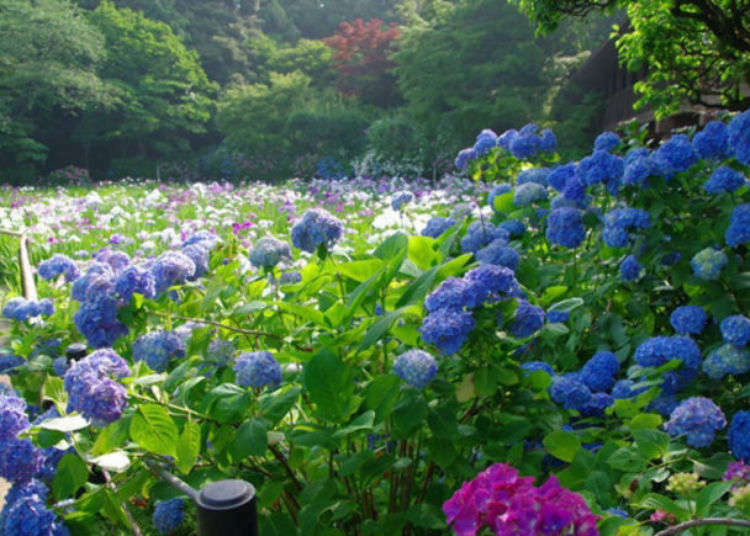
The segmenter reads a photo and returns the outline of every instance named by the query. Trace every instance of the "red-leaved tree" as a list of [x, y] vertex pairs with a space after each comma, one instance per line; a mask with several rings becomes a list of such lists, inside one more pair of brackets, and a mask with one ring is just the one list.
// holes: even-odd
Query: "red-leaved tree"
[[395, 105], [399, 99], [395, 82], [395, 77], [390, 71], [396, 64], [388, 58], [400, 33], [394, 24], [384, 27], [383, 20], [372, 18], [368, 23], [357, 17], [353, 22], [341, 22], [338, 32], [323, 41], [333, 49], [333, 63], [338, 72], [337, 87], [343, 94], [359, 96], [364, 102], [384, 107]]

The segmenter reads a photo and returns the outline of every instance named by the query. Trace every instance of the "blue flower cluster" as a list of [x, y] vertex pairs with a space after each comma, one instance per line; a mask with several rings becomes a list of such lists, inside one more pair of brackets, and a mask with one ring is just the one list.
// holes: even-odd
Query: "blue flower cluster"
[[184, 500], [178, 497], [164, 501], [160, 501], [155, 504], [152, 519], [153, 524], [159, 533], [167, 535], [175, 531], [183, 522], [185, 513], [184, 508]]
[[545, 129], [540, 133], [538, 131], [538, 126], [533, 124], [528, 124], [518, 131], [511, 129], [505, 132], [498, 137], [496, 142], [497, 146], [509, 151], [513, 156], [519, 159], [528, 159], [542, 152], [550, 153], [555, 151], [557, 144], [556, 137], [552, 131]]
[[17, 484], [13, 486], [6, 496], [5, 505], [0, 516], [0, 534], [23, 536], [69, 536], [69, 531], [63, 523], [47, 505], [48, 490], [41, 482], [33, 480], [23, 484]]
[[531, 168], [523, 170], [519, 173], [516, 180], [516, 184], [519, 185], [531, 182], [539, 184], [546, 187], [548, 184], [548, 177], [551, 171], [549, 168]]
[[643, 269], [643, 267], [637, 259], [635, 255], [629, 254], [631, 255], [626, 256], [620, 266], [620, 276], [623, 281], [632, 281], [637, 279]]
[[549, 388], [549, 393], [552, 400], [566, 409], [579, 411], [582, 416], [599, 416], [603, 414], [607, 407], [611, 406], [616, 398], [628, 398], [642, 392], [633, 388], [633, 384], [629, 379], [615, 383], [615, 378], [620, 366], [619, 361], [613, 353], [606, 351], [600, 351], [587, 361], [579, 371], [553, 377], [553, 381]]
[[507, 244], [507, 239], [494, 239], [490, 244], [476, 252], [476, 259], [482, 264], [490, 264], [507, 267], [515, 271], [520, 260], [520, 254], [512, 247]]
[[249, 259], [252, 264], [257, 267], [267, 268], [271, 268], [275, 266], [283, 259], [291, 259], [291, 250], [288, 243], [271, 237], [266, 237], [257, 241], [249, 253]]
[[292, 227], [291, 234], [293, 246], [313, 254], [319, 246], [324, 245], [327, 247], [333, 246], [341, 237], [343, 233], [343, 225], [341, 221], [323, 209], [317, 208], [307, 210], [300, 221], [299, 221]]
[[670, 419], [665, 425], [665, 430], [673, 437], [686, 435], [688, 444], [696, 448], [703, 448], [708, 446], [715, 440], [715, 432], [725, 427], [727, 422], [722, 410], [710, 399], [703, 397], [691, 397], [681, 402], [670, 415]]
[[466, 168], [469, 162], [477, 158], [476, 150], [472, 147], [473, 148], [466, 148], [459, 151], [454, 162], [455, 167], [460, 170], [462, 170]]
[[547, 199], [547, 191], [545, 187], [539, 184], [533, 182], [529, 182], [516, 187], [513, 194], [513, 203], [518, 207], [522, 207]]
[[30, 424], [26, 411], [27, 407], [25, 401], [12, 392], [5, 394], [0, 394], [0, 476], [14, 483], [24, 483], [30, 481], [42, 468], [44, 461], [44, 456], [41, 450], [27, 439], [19, 439], [18, 434], [28, 429]]
[[665, 143], [664, 143], [653, 153], [652, 157], [654, 161], [659, 168], [660, 173], [669, 179], [677, 173], [686, 171], [698, 160], [697, 155], [689, 138], [683, 134], [677, 134]]
[[160, 330], [156, 330], [142, 335], [135, 340], [132, 345], [133, 357], [134, 361], [145, 361], [148, 366], [156, 372], [165, 372], [169, 365], [170, 361], [176, 358], [181, 358], [185, 356], [185, 345], [182, 339], [178, 335], [173, 332]]
[[42, 262], [38, 267], [38, 273], [41, 278], [49, 281], [55, 279], [61, 275], [64, 275], [66, 281], [71, 282], [81, 275], [74, 261], [67, 256], [62, 254], [56, 254]]
[[250, 387], [258, 389], [267, 386], [274, 386], [279, 384], [282, 378], [280, 365], [273, 357], [271, 353], [266, 351], [255, 351], [240, 354], [236, 360], [234, 368], [237, 378], [237, 383], [241, 386], [246, 387]]
[[530, 373], [540, 370], [547, 372], [550, 376], [554, 377], [555, 373], [554, 369], [547, 363], [543, 361], [532, 361], [521, 364], [521, 369], [526, 371]]
[[750, 351], [745, 348], [736, 347], [731, 344], [725, 344], [709, 352], [702, 365], [702, 369], [707, 376], [714, 380], [719, 380], [728, 375], [739, 375], [750, 371]]
[[0, 354], [0, 373], [9, 375], [14, 373], [13, 369], [25, 363], [25, 360], [19, 356], [12, 354], [4, 354]]
[[743, 174], [727, 166], [723, 166], [715, 169], [710, 178], [705, 182], [704, 187], [705, 191], [710, 194], [730, 193], [742, 187], [745, 183], [745, 178]]
[[147, 298], [152, 298], [156, 296], [156, 283], [151, 271], [136, 265], [132, 265], [127, 267], [118, 274], [114, 281], [114, 289], [119, 298], [119, 303], [125, 304], [129, 303], [133, 294], [136, 293], [140, 294]]
[[509, 183], [500, 183], [496, 184], [488, 194], [487, 203], [493, 210], [496, 210], [494, 204], [495, 198], [501, 195], [506, 193], [511, 192], [512, 188]]
[[728, 126], [729, 140], [729, 145], [738, 161], [745, 166], [750, 165], [750, 110], [748, 110], [734, 117]]
[[414, 198], [413, 192], [407, 190], [403, 190], [393, 193], [391, 201], [391, 207], [396, 211], [401, 211], [404, 206], [412, 202]]
[[550, 323], [564, 323], [568, 321], [570, 316], [570, 311], [552, 310], [547, 310], [547, 321]]
[[52, 300], [48, 298], [37, 301], [23, 299], [23, 296], [10, 299], [3, 308], [2, 313], [4, 317], [22, 322], [37, 316], [43, 316], [47, 317], [54, 314], [54, 304]]
[[579, 163], [576, 170], [576, 176], [587, 188], [602, 183], [612, 195], [618, 195], [624, 173], [625, 164], [623, 158], [603, 150], [595, 150], [591, 155], [582, 159]]
[[127, 403], [126, 390], [122, 385], [114, 380], [129, 376], [131, 372], [126, 362], [115, 352], [111, 349], [99, 349], [71, 365], [64, 377], [64, 386], [69, 395], [68, 404], [68, 411], [77, 411], [97, 425], [105, 425], [119, 419]]
[[703, 159], [723, 159], [729, 154], [729, 134], [727, 125], [719, 121], [711, 121], [704, 126], [703, 130], [695, 134], [693, 138], [693, 147], [696, 153]]
[[417, 349], [413, 349], [399, 355], [394, 362], [392, 369], [393, 373], [417, 389], [422, 389], [434, 378], [437, 373], [437, 364], [435, 358], [430, 354], [422, 350]]
[[209, 344], [207, 351], [207, 361], [216, 366], [226, 366], [231, 360], [235, 351], [234, 344], [229, 340], [218, 338], [214, 338]]
[[595, 138], [594, 149], [597, 151], [603, 151], [610, 152], [615, 149], [619, 147], [621, 143], [620, 137], [615, 133], [611, 131], [606, 131], [598, 135], [596, 139]]
[[429, 219], [425, 227], [421, 232], [421, 235], [436, 238], [455, 225], [456, 221], [453, 218], [436, 216]]
[[750, 464], [750, 411], [742, 410], [734, 414], [730, 426], [727, 437], [730, 452], [737, 458]]
[[510, 238], [517, 238], [521, 236], [526, 230], [524, 223], [517, 219], [506, 219], [497, 226], [506, 230], [509, 234]]
[[606, 351], [599, 351], [590, 359], [584, 364], [579, 373], [580, 380], [595, 392], [609, 391], [615, 384], [615, 377], [620, 367], [618, 359], [612, 352]]
[[446, 355], [450, 355], [458, 351], [465, 341], [468, 335], [475, 328], [475, 321], [471, 313], [453, 309], [439, 309], [425, 317], [420, 328], [420, 333], [424, 341], [435, 346]]
[[676, 308], [670, 315], [670, 322], [677, 333], [685, 335], [697, 335], [701, 333], [705, 327], [707, 322], [707, 315], [704, 309], [698, 306], [687, 305]]
[[300, 283], [302, 280], [302, 276], [300, 272], [296, 271], [291, 271], [287, 272], [283, 272], [279, 278], [279, 284], [286, 285]]
[[[192, 278], [196, 272], [196, 265], [194, 261], [184, 253], [177, 251], [166, 251], [159, 256], [154, 262], [150, 269], [155, 281], [155, 289], [156, 295], [161, 295], [170, 287], [176, 284], [183, 283]], [[190, 244], [185, 247], [191, 247], [196, 244]]]
[[569, 248], [577, 248], [583, 242], [586, 232], [583, 223], [582, 213], [577, 209], [570, 207], [564, 207], [552, 210], [548, 219], [546, 234], [547, 239], [556, 244]]
[[728, 264], [728, 257], [723, 251], [709, 247], [700, 251], [693, 256], [690, 263], [694, 275], [699, 279], [706, 281], [713, 281], [718, 279], [722, 270]]
[[605, 243], [611, 247], [626, 247], [631, 239], [629, 232], [635, 229], [645, 229], [651, 225], [650, 217], [648, 213], [643, 210], [626, 207], [612, 210], [604, 216], [604, 228], [602, 232], [602, 237]]
[[720, 328], [724, 341], [737, 347], [745, 347], [750, 341], [750, 319], [743, 315], [733, 315], [723, 319], [720, 324]]
[[750, 243], [750, 203], [745, 203], [734, 208], [730, 218], [730, 223], [725, 233], [725, 239], [727, 244], [731, 247], [736, 247], [740, 245]]
[[192, 261], [195, 266], [195, 270], [193, 274], [186, 279], [192, 281], [208, 273], [210, 256], [209, 250], [204, 247], [199, 243], [191, 244], [182, 248], [182, 254]]
[[[97, 348], [111, 346], [116, 339], [127, 334], [129, 330], [117, 317], [118, 305], [118, 296], [115, 290], [112, 277], [106, 274], [92, 275], [88, 272], [74, 283], [74, 299], [76, 290], [84, 289], [80, 307], [74, 316], [74, 322], [80, 333], [85, 336], [90, 346]], [[80, 283], [85, 281], [85, 286]]]
[[634, 355], [635, 362], [643, 367], [658, 367], [672, 360], [681, 360], [681, 368], [665, 372], [662, 384], [662, 394], [674, 394], [694, 380], [701, 366], [701, 353], [697, 344], [690, 337], [682, 336], [658, 336], [647, 339], [636, 348]]
[[542, 308], [531, 304], [527, 300], [520, 299], [515, 312], [514, 320], [509, 329], [510, 333], [515, 337], [520, 338], [525, 338], [530, 336], [543, 327], [545, 320], [545, 313]]
[[508, 231], [501, 227], [479, 221], [476, 221], [468, 226], [465, 236], [461, 239], [461, 247], [463, 252], [468, 253], [468, 252], [475, 253], [481, 248], [492, 242], [500, 240], [504, 241], [503, 245], [507, 245], [510, 235]]

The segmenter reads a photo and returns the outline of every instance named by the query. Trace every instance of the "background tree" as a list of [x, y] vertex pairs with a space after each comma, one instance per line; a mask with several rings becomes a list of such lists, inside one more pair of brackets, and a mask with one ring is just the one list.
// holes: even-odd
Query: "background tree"
[[648, 68], [647, 77], [635, 87], [640, 96], [639, 105], [651, 105], [659, 118], [674, 113], [685, 100], [710, 106], [744, 109], [750, 101], [742, 92], [742, 85], [750, 82], [750, 0], [520, 0], [521, 7], [537, 25], [541, 32], [549, 32], [557, 28], [566, 16], [582, 17], [597, 10], [625, 9], [630, 22], [624, 29], [617, 42], [621, 62], [633, 71]]

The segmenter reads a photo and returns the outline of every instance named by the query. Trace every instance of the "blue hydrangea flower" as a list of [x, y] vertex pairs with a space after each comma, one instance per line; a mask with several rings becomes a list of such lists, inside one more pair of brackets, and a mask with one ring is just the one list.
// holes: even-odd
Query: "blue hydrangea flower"
[[604, 217], [604, 228], [602, 233], [602, 237], [605, 243], [611, 247], [626, 247], [631, 239], [629, 231], [636, 229], [645, 229], [651, 225], [650, 217], [648, 213], [643, 210], [626, 207], [609, 211]]
[[124, 252], [118, 250], [114, 250], [108, 246], [98, 251], [93, 256], [96, 261], [109, 265], [116, 274], [130, 264], [130, 257]]
[[494, 241], [503, 240], [507, 243], [509, 239], [509, 235], [508, 231], [501, 227], [479, 221], [474, 221], [467, 229], [466, 235], [461, 240], [461, 247], [463, 252], [467, 252], [475, 253], [481, 248]]
[[582, 203], [586, 198], [586, 184], [577, 176], [569, 178], [563, 191], [563, 198], [569, 201], [572, 201], [578, 204]]
[[547, 312], [547, 321], [550, 323], [564, 323], [568, 321], [570, 315], [569, 311], [551, 310]]
[[551, 130], [547, 129], [543, 129], [540, 134], [540, 140], [539, 147], [541, 151], [546, 153], [550, 153], [554, 152], [557, 146], [557, 139], [555, 135]]
[[47, 298], [39, 301], [31, 301], [21, 297], [17, 297], [8, 301], [4, 307], [2, 313], [4, 317], [16, 320], [23, 322], [33, 317], [40, 316], [51, 316], [54, 312], [54, 305], [51, 299]]
[[605, 151], [597, 150], [591, 155], [582, 159], [579, 163], [576, 169], [576, 176], [587, 186], [593, 186], [600, 183], [606, 184], [611, 188], [617, 189], [624, 173], [624, 160], [620, 157]]
[[710, 194], [718, 194], [726, 192], [732, 192], [742, 187], [745, 183], [745, 178], [743, 174], [727, 166], [723, 166], [716, 169], [705, 183], [704, 186], [705, 191]]
[[496, 210], [494, 204], [494, 199], [498, 196], [506, 193], [511, 191], [513, 189], [509, 183], [500, 183], [495, 185], [489, 193], [487, 200], [488, 205], [494, 210]]
[[444, 280], [439, 287], [427, 296], [424, 303], [425, 307], [429, 312], [433, 312], [439, 309], [450, 308], [457, 310], [470, 306], [475, 306], [473, 299], [469, 291], [469, 286], [465, 280], [454, 277], [449, 277]]
[[496, 226], [505, 230], [509, 233], [510, 238], [516, 238], [521, 236], [526, 231], [526, 227], [520, 220], [516, 219], [507, 219]]
[[623, 184], [640, 187], [646, 184], [648, 177], [659, 175], [659, 168], [647, 154], [634, 159], [630, 162], [626, 164], [623, 177]]
[[710, 352], [702, 364], [702, 368], [706, 375], [713, 380], [719, 380], [723, 378], [727, 375], [736, 375], [743, 374], [750, 371], [750, 352], [745, 348], [739, 348], [730, 344], [724, 344]]
[[94, 262], [87, 269], [85, 274], [76, 279], [73, 283], [71, 290], [71, 297], [75, 300], [82, 302], [85, 300], [87, 290], [91, 282], [96, 278], [101, 277], [110, 278], [114, 276], [114, 274], [110, 266], [104, 263]]
[[191, 245], [198, 244], [205, 249], [210, 250], [214, 248], [219, 240], [218, 237], [208, 230], [202, 230], [195, 233], [183, 241], [182, 246], [183, 248]]
[[68, 404], [69, 411], [77, 411], [96, 424], [104, 425], [119, 419], [127, 403], [126, 389], [111, 378], [123, 378], [132, 374], [127, 364], [117, 353], [110, 349], [99, 349], [71, 365], [64, 377], [64, 386], [69, 395]]
[[7, 534], [4, 530], [5, 520], [10, 509], [19, 501], [34, 495], [38, 496], [42, 502], [46, 501], [49, 491], [45, 484], [35, 478], [28, 481], [20, 483], [15, 483], [8, 491], [4, 499], [5, 503], [0, 514], [0, 534]]
[[670, 322], [677, 333], [688, 335], [697, 335], [701, 333], [705, 327], [707, 322], [707, 315], [703, 308], [696, 306], [689, 305], [676, 308], [670, 315]]
[[665, 373], [661, 391], [668, 394], [673, 394], [691, 382], [696, 376], [701, 365], [700, 350], [696, 343], [690, 337], [678, 336], [666, 337], [660, 336], [647, 339], [637, 347], [634, 356], [635, 362], [644, 367], [658, 367], [674, 359], [682, 361], [680, 368]]
[[750, 411], [744, 410], [736, 412], [732, 419], [727, 436], [727, 440], [729, 445], [729, 449], [733, 456], [748, 463], [750, 460]]
[[565, 409], [581, 411], [591, 400], [593, 395], [590, 390], [576, 375], [567, 374], [554, 378], [549, 388], [549, 393], [552, 400], [561, 405]]
[[76, 279], [80, 276], [80, 272], [77, 267], [74, 261], [67, 256], [62, 254], [56, 254], [44, 261], [39, 265], [38, 270], [39, 276], [47, 281], [55, 279], [60, 275], [64, 275], [66, 281], [70, 282]]
[[592, 391], [596, 392], [607, 391], [612, 388], [615, 382], [615, 376], [619, 369], [620, 365], [618, 359], [612, 352], [606, 351], [599, 351], [583, 365], [579, 375], [580, 380], [588, 386]]
[[720, 325], [721, 331], [724, 341], [738, 347], [745, 347], [750, 341], [750, 319], [743, 315], [733, 315], [723, 319]]
[[176, 284], [183, 283], [192, 278], [196, 271], [196, 266], [193, 260], [182, 252], [172, 251], [168, 251], [161, 254], [155, 261], [150, 269], [155, 281], [155, 289], [156, 295], [161, 295], [170, 287]]
[[639, 158], [648, 157], [650, 153], [648, 149], [641, 147], [635, 147], [628, 150], [624, 158], [624, 162], [626, 166], [634, 161]]
[[343, 223], [324, 209], [315, 208], [308, 210], [298, 222], [292, 227], [291, 235], [293, 246], [313, 254], [322, 244], [331, 247], [340, 239], [343, 233]]
[[436, 216], [431, 218], [427, 223], [424, 229], [421, 231], [421, 235], [437, 238], [450, 228], [456, 224], [455, 220], [449, 217], [440, 217]]
[[7, 535], [22, 536], [69, 536], [69, 530], [57, 517], [55, 513], [47, 508], [44, 498], [37, 494], [29, 494], [18, 499], [8, 510], [3, 520], [3, 533]]
[[576, 176], [576, 166], [572, 163], [559, 166], [552, 169], [547, 177], [547, 181], [550, 186], [559, 192], [563, 192], [568, 181], [572, 178]]
[[267, 386], [274, 386], [281, 383], [281, 368], [279, 364], [273, 357], [271, 353], [266, 351], [256, 351], [241, 353], [235, 363], [234, 370], [237, 376], [237, 384], [244, 387], [250, 387], [258, 389]]
[[118, 274], [114, 282], [114, 289], [122, 303], [129, 303], [131, 298], [134, 293], [140, 294], [147, 298], [153, 298], [156, 294], [156, 285], [154, 277], [151, 271], [135, 265], [130, 265]]
[[486, 264], [470, 270], [463, 278], [467, 285], [467, 293], [470, 297], [468, 299], [472, 306], [478, 306], [491, 296], [501, 293], [511, 295], [515, 293], [519, 286], [513, 272], [510, 268], [491, 264]]
[[36, 446], [28, 439], [15, 439], [3, 444], [0, 450], [0, 476], [11, 482], [18, 483], [28, 482], [39, 472], [43, 465], [44, 461], [44, 456], [41, 449]]
[[229, 340], [218, 338], [214, 338], [209, 344], [207, 352], [207, 361], [217, 366], [223, 366], [227, 365], [233, 356], [235, 351], [234, 344]]
[[[413, 192], [406, 191], [399, 191], [394, 193], [392, 197], [391, 204], [392, 208], [396, 211], [400, 211], [404, 206], [412, 202], [414, 198]], [[491, 146], [494, 147], [494, 138]]]
[[13, 393], [7, 394], [0, 394], [0, 444], [6, 444], [15, 439], [18, 433], [28, 428], [30, 424], [26, 411], [27, 404], [24, 400]]
[[655, 411], [665, 417], [669, 417], [678, 405], [678, 402], [674, 394], [667, 394], [661, 393], [658, 397], [651, 402], [648, 407], [648, 411]]
[[496, 239], [488, 245], [477, 252], [476, 257], [480, 264], [491, 264], [500, 266], [504, 266], [512, 270], [516, 269], [520, 260], [520, 255], [514, 248], [507, 245], [507, 241], [503, 239]]
[[527, 206], [535, 202], [544, 201], [547, 197], [547, 191], [545, 187], [536, 183], [530, 182], [517, 186], [514, 191], [513, 198], [513, 202], [515, 206], [520, 207]]
[[105, 276], [94, 276], [88, 283], [83, 301], [74, 316], [74, 322], [80, 333], [85, 336], [89, 345], [95, 348], [111, 346], [116, 339], [127, 334], [129, 330], [117, 317], [117, 297], [112, 280]]
[[510, 142], [509, 146], [509, 150], [513, 156], [520, 160], [527, 159], [534, 156], [541, 150], [541, 139], [537, 133], [537, 127], [534, 125], [525, 125]]
[[286, 284], [294, 284], [298, 283], [302, 281], [302, 276], [300, 272], [296, 271], [292, 271], [290, 272], [286, 272], [282, 273], [279, 279], [279, 283], [283, 285]]
[[437, 375], [437, 364], [435, 358], [430, 354], [422, 350], [416, 349], [412, 349], [398, 356], [395, 361], [392, 368], [393, 373], [417, 389], [422, 389]]
[[152, 518], [153, 526], [162, 534], [169, 534], [175, 531], [183, 522], [185, 513], [184, 508], [184, 500], [181, 498], [174, 498], [169, 500], [156, 502]]
[[547, 239], [551, 242], [569, 248], [576, 248], [583, 242], [586, 233], [581, 212], [577, 208], [565, 207], [555, 209], [550, 213], [546, 235]]
[[133, 357], [134, 361], [145, 361], [148, 366], [153, 370], [157, 372], [162, 372], [166, 371], [172, 359], [185, 357], [185, 345], [180, 337], [176, 334], [169, 331], [157, 330], [145, 334], [139, 337], [133, 342], [132, 347]]
[[510, 333], [517, 338], [526, 338], [543, 327], [545, 319], [545, 312], [541, 307], [535, 306], [524, 300], [519, 300], [519, 304], [515, 312], [514, 320], [510, 328]]
[[496, 145], [510, 152], [510, 145], [514, 139], [518, 136], [519, 132], [515, 129], [509, 129], [504, 132], [498, 137], [496, 141]]
[[621, 140], [619, 136], [615, 133], [611, 131], [606, 131], [597, 136], [594, 145], [594, 149], [598, 151], [605, 151], [610, 152], [615, 149], [621, 144]]
[[628, 379], [617, 380], [612, 389], [611, 393], [614, 399], [625, 399], [634, 397], [648, 390], [648, 386], [635, 387], [635, 382]]
[[533, 168], [522, 170], [518, 175], [516, 181], [518, 185], [530, 182], [534, 182], [543, 186], [547, 186], [547, 179], [550, 173], [550, 169], [542, 167], [543, 168]]
[[710, 247], [702, 250], [695, 254], [691, 260], [690, 265], [696, 278], [706, 281], [712, 281], [718, 279], [722, 270], [728, 262], [728, 256], [722, 251]]
[[688, 444], [696, 448], [703, 448], [709, 446], [714, 440], [716, 431], [725, 427], [727, 423], [722, 410], [710, 399], [703, 397], [691, 397], [680, 403], [671, 414], [669, 421], [665, 425], [665, 430], [673, 437], [686, 435]]
[[189, 277], [188, 280], [195, 280], [201, 277], [207, 273], [209, 266], [209, 250], [200, 243], [199, 243], [186, 246], [182, 248], [182, 253], [191, 260], [192, 260], [195, 266], [195, 270], [192, 276]]
[[685, 134], [677, 134], [668, 141], [660, 146], [653, 154], [654, 161], [659, 167], [661, 174], [668, 178], [677, 173], [687, 171], [697, 160], [697, 156], [689, 139]]
[[521, 364], [521, 369], [530, 373], [538, 370], [542, 370], [546, 372], [553, 377], [555, 376], [555, 372], [553, 368], [547, 363], [543, 361], [532, 361]]
[[451, 355], [459, 350], [475, 326], [475, 321], [470, 313], [444, 308], [432, 312], [424, 318], [420, 329], [420, 333], [424, 341], [435, 346], [446, 355]]
[[497, 136], [495, 132], [490, 129], [484, 129], [477, 137], [473, 148], [478, 156], [483, 156], [496, 146]]
[[693, 139], [693, 147], [696, 153], [703, 159], [722, 159], [727, 156], [729, 148], [729, 132], [727, 127], [724, 123], [717, 121], [710, 121], [700, 132], [696, 133]]
[[271, 268], [275, 266], [284, 258], [291, 259], [291, 250], [289, 244], [272, 237], [266, 237], [257, 241], [251, 250], [249, 256], [251, 262], [255, 267]]
[[22, 358], [13, 354], [0, 354], [0, 373], [7, 374], [11, 374], [15, 371], [8, 370], [19, 366], [25, 363], [25, 360]]
[[588, 402], [581, 407], [579, 411], [584, 417], [595, 416], [602, 416], [607, 408], [613, 405], [615, 400], [610, 394], [603, 392], [597, 392], [592, 394], [592, 395]]
[[729, 139], [729, 145], [738, 161], [744, 165], [750, 165], [750, 109], [734, 117], [728, 125]]
[[745, 203], [734, 208], [730, 218], [730, 224], [725, 233], [725, 239], [728, 246], [735, 247], [744, 244], [750, 243], [750, 203]]
[[477, 154], [475, 149], [473, 147], [469, 148], [466, 148], [459, 151], [454, 162], [454, 164], [457, 169], [462, 170], [466, 168], [469, 162], [477, 158]]
[[625, 281], [632, 281], [637, 279], [644, 267], [640, 264], [635, 256], [631, 254], [624, 259], [620, 266], [620, 278]]

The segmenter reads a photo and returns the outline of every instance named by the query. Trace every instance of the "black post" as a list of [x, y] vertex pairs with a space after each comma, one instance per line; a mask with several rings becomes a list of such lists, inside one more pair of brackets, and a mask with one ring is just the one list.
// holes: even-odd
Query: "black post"
[[87, 352], [87, 346], [82, 343], [72, 343], [66, 348], [65, 353], [69, 364], [73, 361], [77, 361], [81, 359], [86, 356]]
[[240, 480], [223, 480], [207, 484], [202, 488], [196, 501], [198, 509], [199, 536], [258, 536], [257, 504], [254, 487], [246, 481]]

